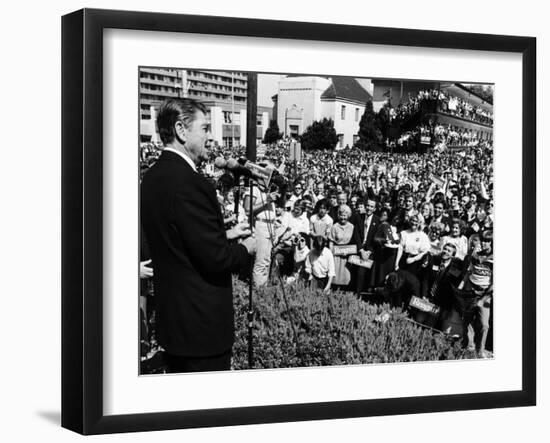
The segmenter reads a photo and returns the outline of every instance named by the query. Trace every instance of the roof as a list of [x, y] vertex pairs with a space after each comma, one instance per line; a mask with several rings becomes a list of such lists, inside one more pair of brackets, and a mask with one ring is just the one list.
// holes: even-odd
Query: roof
[[322, 101], [323, 100], [342, 99], [357, 102], [363, 104], [372, 99], [372, 95], [360, 85], [355, 78], [349, 77], [332, 77], [332, 84], [325, 90], [321, 96]]

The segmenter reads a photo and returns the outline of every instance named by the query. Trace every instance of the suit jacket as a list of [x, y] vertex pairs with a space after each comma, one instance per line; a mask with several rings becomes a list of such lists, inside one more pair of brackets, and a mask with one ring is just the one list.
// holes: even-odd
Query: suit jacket
[[245, 247], [238, 244], [230, 244], [227, 240], [220, 208], [212, 185], [202, 176], [194, 171], [185, 160], [173, 152], [165, 151], [151, 169], [145, 174], [141, 186], [141, 220], [150, 249], [154, 272], [154, 282], [157, 311], [157, 330], [159, 342], [170, 354], [194, 357], [214, 356], [231, 350], [234, 339], [234, 321], [231, 274], [247, 263], [248, 255]]
[[[458, 286], [464, 274], [464, 266], [463, 261], [457, 258], [453, 257], [447, 267], [443, 270], [439, 280], [437, 288], [434, 295], [433, 301], [440, 306], [447, 308], [452, 304], [452, 290], [451, 286]], [[428, 264], [426, 276], [427, 283], [426, 285], [427, 293], [423, 295], [431, 299], [431, 289], [438, 276], [439, 272], [438, 268], [441, 264], [441, 256], [437, 255], [430, 260]]]
[[380, 219], [377, 215], [373, 215], [369, 229], [366, 235], [366, 241], [365, 238], [365, 225], [366, 215], [365, 218], [358, 228], [362, 246], [361, 249], [368, 251], [368, 250], [373, 251], [375, 248], [375, 244], [374, 239], [379, 227], [380, 223]]

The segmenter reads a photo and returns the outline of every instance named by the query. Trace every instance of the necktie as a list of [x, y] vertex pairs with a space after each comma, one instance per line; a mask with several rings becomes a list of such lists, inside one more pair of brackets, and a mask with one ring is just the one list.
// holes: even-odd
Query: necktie
[[439, 270], [437, 274], [431, 289], [430, 294], [432, 300], [435, 296], [437, 292], [438, 287], [443, 276], [445, 268], [445, 266], [442, 262], [439, 267]]

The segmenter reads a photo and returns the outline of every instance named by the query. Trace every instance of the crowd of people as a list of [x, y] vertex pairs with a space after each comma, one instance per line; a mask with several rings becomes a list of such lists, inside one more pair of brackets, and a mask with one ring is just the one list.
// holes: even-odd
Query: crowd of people
[[[427, 124], [423, 125], [419, 125], [418, 130], [421, 137], [426, 137], [426, 144], [433, 144], [437, 150], [442, 150], [450, 147], [455, 148], [473, 147], [480, 143], [480, 139], [475, 131], [450, 125], [438, 124], [431, 126]], [[410, 137], [413, 134], [409, 133], [401, 137], [398, 143], [403, 144], [406, 140], [407, 135]], [[432, 143], [431, 137], [434, 138]]]
[[449, 94], [448, 92], [436, 89], [427, 89], [419, 91], [417, 95], [408, 97], [408, 101], [404, 101], [395, 108], [394, 116], [398, 117], [407, 115], [419, 110], [423, 102], [435, 102], [439, 105], [437, 108], [438, 112], [446, 113], [461, 118], [488, 125], [493, 125], [493, 114], [479, 106], [474, 105], [468, 101], [456, 96]]

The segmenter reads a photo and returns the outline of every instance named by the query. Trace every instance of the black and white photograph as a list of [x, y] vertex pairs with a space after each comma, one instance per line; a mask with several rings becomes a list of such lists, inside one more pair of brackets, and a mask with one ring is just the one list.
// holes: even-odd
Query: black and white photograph
[[214, 70], [191, 67], [140, 66], [138, 72], [139, 127], [137, 157], [139, 174], [139, 295], [139, 375], [178, 373], [490, 359], [498, 356], [493, 341], [495, 295], [493, 291], [494, 193], [493, 133], [495, 84], [456, 80], [337, 76], [320, 73], [272, 73]]

